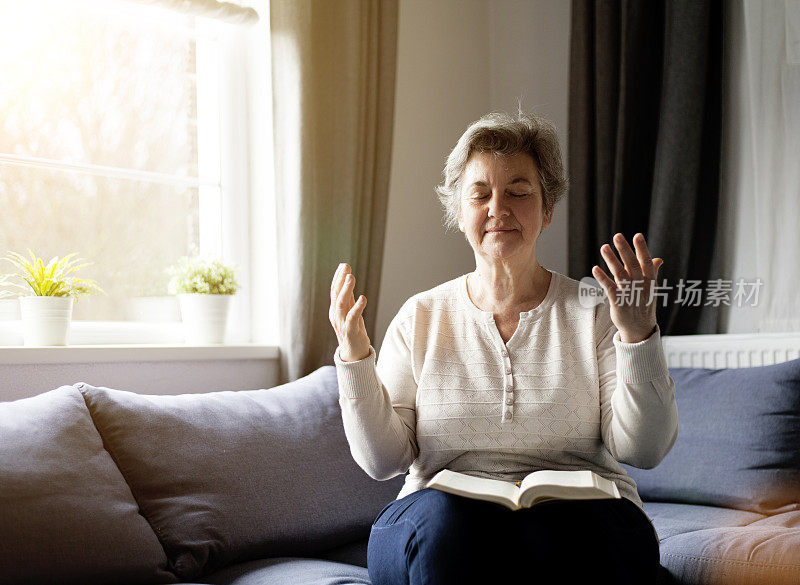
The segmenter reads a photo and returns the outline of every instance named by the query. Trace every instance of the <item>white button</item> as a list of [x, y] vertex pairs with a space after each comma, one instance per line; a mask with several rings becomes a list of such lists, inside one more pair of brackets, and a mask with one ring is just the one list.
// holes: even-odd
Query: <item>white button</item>
[[501, 355], [504, 357], [508, 357], [508, 353], [504, 348], [501, 352]]
[[511, 373], [511, 368], [509, 365], [507, 368], [506, 366], [506, 370], [505, 372], [510, 375]]
[[508, 397], [506, 400], [506, 404], [509, 405], [513, 404], [513, 399], [512, 397]]
[[508, 412], [508, 411], [504, 413], [504, 419], [508, 420], [509, 419], [511, 418], [511, 412]]

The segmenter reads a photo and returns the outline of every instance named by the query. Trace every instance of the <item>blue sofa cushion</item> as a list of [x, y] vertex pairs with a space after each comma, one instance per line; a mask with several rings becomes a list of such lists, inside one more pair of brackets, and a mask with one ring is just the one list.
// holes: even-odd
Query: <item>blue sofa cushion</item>
[[657, 468], [642, 470], [626, 466], [628, 473], [635, 479], [642, 500], [691, 503], [734, 508], [765, 514], [800, 509], [800, 359], [770, 366], [716, 370], [681, 368], [670, 369], [675, 382], [679, 419], [679, 433], [673, 448]]
[[66, 386], [33, 397], [10, 402], [0, 402], [0, 585], [36, 584], [83, 585], [94, 583], [134, 584], [174, 582], [175, 578], [167, 570], [167, 558], [154, 532], [142, 516], [129, 487], [106, 450], [89, 414], [82, 396], [74, 387]]
[[343, 431], [335, 368], [327, 366], [301, 379], [274, 389], [167, 396], [154, 396], [81, 385], [82, 392], [104, 442], [131, 487], [143, 513], [160, 538], [176, 573], [186, 581], [241, 560], [278, 556], [312, 556], [366, 537], [375, 515], [400, 492], [402, 478], [377, 483], [355, 464]]

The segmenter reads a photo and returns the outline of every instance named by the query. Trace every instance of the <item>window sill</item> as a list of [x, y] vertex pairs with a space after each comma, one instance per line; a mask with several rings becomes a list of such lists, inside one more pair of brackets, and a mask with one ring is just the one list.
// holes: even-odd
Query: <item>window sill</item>
[[[126, 345], [130, 344], [143, 345], [159, 345], [184, 346], [184, 330], [181, 322], [153, 322], [127, 321], [109, 322], [72, 320], [68, 336], [68, 346], [81, 346]], [[23, 330], [21, 321], [0, 320], [0, 346], [23, 346]], [[247, 345], [249, 338], [231, 326], [236, 324], [229, 323], [227, 338], [231, 345]]]
[[37, 347], [0, 346], [0, 364], [53, 364], [76, 363], [142, 362], [221, 360], [273, 360], [279, 358], [279, 348], [275, 346], [254, 344], [197, 346], [179, 345], [133, 344], [129, 345], [80, 345]]

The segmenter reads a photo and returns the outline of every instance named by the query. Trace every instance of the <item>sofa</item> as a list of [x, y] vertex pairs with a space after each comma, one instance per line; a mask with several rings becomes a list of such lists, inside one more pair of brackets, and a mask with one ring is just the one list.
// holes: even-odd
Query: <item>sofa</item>
[[[365, 549], [372, 519], [400, 492], [402, 476], [383, 482], [373, 481], [353, 462], [342, 427], [335, 368], [328, 366], [292, 383], [266, 390], [151, 396], [77, 383], [26, 399], [0, 403], [0, 585], [78, 584], [337, 585], [369, 584]], [[680, 430], [675, 446], [659, 467], [648, 471], [630, 468], [660, 539], [664, 583], [739, 585], [800, 583], [800, 359], [779, 364], [748, 368], [671, 367], [677, 390]]]
[[645, 508], [659, 535], [661, 562], [672, 583], [707, 585], [800, 585], [800, 358], [800, 334], [730, 335], [665, 337], [665, 354], [675, 386], [679, 415], [679, 433], [673, 448], [655, 469], [645, 470], [624, 466], [634, 479]]
[[366, 562], [366, 544], [372, 520], [400, 492], [402, 476], [382, 483], [367, 476], [352, 459], [342, 425], [335, 368], [329, 365], [297, 381], [273, 389], [169, 396], [149, 396], [80, 383], [0, 405], [0, 585], [64, 585], [180, 583], [185, 584], [288, 585], [369, 584]]

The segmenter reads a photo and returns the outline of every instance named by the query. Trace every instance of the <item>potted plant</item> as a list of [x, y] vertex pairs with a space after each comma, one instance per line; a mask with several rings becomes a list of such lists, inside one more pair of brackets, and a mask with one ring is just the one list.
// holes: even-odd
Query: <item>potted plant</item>
[[19, 298], [23, 329], [24, 344], [28, 346], [35, 345], [66, 345], [72, 313], [73, 301], [77, 302], [81, 295], [103, 292], [94, 281], [70, 276], [89, 263], [80, 264], [80, 259], [73, 260], [74, 252], [62, 258], [54, 257], [46, 264], [29, 249], [30, 260], [18, 253], [11, 252], [3, 259], [13, 264], [17, 269], [17, 273], [5, 276], [16, 276], [27, 284], [8, 283], [12, 286], [21, 289], [25, 294]]
[[239, 287], [235, 274], [235, 268], [217, 259], [196, 256], [181, 258], [176, 264], [168, 269], [171, 279], [169, 283], [169, 292], [178, 297], [185, 334], [186, 342], [194, 344], [220, 344], [225, 342], [225, 334], [231, 299]]

